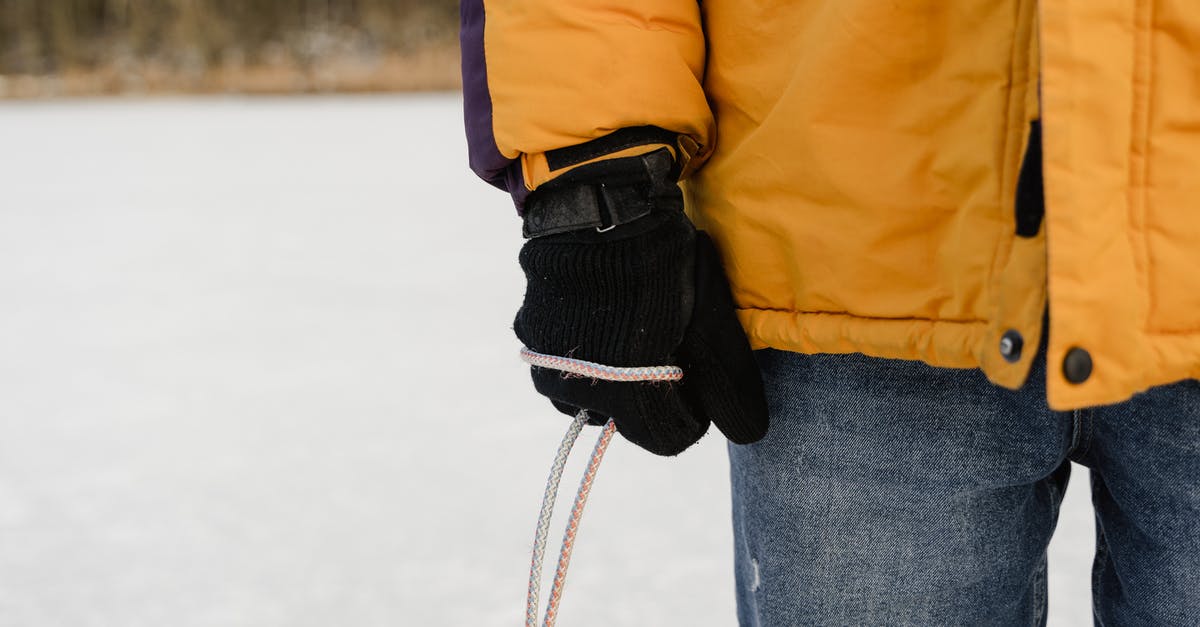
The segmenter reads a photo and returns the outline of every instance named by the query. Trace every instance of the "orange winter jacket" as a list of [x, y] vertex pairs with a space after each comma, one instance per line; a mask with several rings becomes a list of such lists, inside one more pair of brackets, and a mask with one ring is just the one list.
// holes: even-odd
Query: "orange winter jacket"
[[[980, 367], [994, 383], [1015, 389], [1024, 382], [1043, 332], [1043, 312], [1050, 307], [1048, 403], [1060, 410], [1121, 401], [1150, 386], [1200, 376], [1200, 7], [1198, 0], [805, 0], [464, 0], [462, 37], [467, 127], [473, 169], [521, 201], [531, 189], [585, 162], [670, 147], [684, 166], [690, 214], [720, 245], [744, 325], [754, 345], [804, 352], [855, 352], [951, 367]], [[643, 127], [666, 129], [669, 140], [623, 136], [620, 131]]]

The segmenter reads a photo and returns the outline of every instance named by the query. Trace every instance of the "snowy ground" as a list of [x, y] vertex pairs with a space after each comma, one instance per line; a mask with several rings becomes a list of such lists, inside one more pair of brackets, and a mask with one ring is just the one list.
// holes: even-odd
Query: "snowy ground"
[[[530, 391], [509, 326], [523, 287], [515, 261], [519, 229], [505, 198], [467, 175], [457, 96], [0, 104], [0, 624], [19, 626], [493, 626], [517, 624], [522, 611], [530, 536], [547, 464], [565, 423]], [[732, 626], [734, 619], [724, 448], [712, 437], [678, 460], [658, 460], [618, 440], [601, 470], [583, 527], [560, 622], [566, 626]], [[1090, 625], [1087, 574], [1093, 536], [1085, 473], [1076, 472], [1052, 552], [1051, 626]]]

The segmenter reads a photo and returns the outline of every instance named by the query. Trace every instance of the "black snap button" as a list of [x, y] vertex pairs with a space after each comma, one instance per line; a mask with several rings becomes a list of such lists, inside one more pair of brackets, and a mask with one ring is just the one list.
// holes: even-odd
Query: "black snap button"
[[1071, 383], [1079, 384], [1084, 382], [1091, 376], [1093, 365], [1089, 352], [1079, 347], [1072, 347], [1066, 354], [1063, 363], [1063, 372], [1066, 379]]
[[1010, 329], [1004, 333], [1000, 340], [999, 347], [999, 351], [1007, 362], [1014, 363], [1020, 360], [1023, 344], [1023, 339], [1020, 333], [1015, 330]]

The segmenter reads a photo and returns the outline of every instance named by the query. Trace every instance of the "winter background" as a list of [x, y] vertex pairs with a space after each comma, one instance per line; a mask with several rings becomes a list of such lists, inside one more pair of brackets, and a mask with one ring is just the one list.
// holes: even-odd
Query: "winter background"
[[[509, 201], [466, 170], [459, 94], [285, 98], [226, 97], [0, 103], [0, 596], [0, 626], [503, 626], [520, 624], [533, 527], [548, 466], [566, 422], [531, 390], [510, 325], [524, 288], [515, 257], [522, 239]], [[712, 434], [678, 459], [656, 459], [618, 438], [601, 468], [583, 523], [560, 617], [561, 626], [725, 626], [735, 624], [726, 458], [722, 441]], [[1094, 537], [1085, 472], [1077, 467], [1050, 554], [1050, 625], [1091, 625], [1088, 574]], [[563, 483], [570, 493], [595, 430], [590, 430]], [[552, 552], [561, 531], [560, 515], [552, 527]]]
[[[5, 0], [0, 3], [0, 627], [144, 627], [509, 626], [521, 623], [533, 529], [548, 467], [568, 421], [533, 392], [510, 327], [525, 286], [515, 259], [522, 240], [510, 201], [467, 171], [457, 70], [455, 0]], [[722, 439], [712, 434], [676, 460], [656, 458], [617, 438], [601, 467], [582, 526], [558, 623], [566, 627], [735, 625], [727, 456]], [[1050, 553], [1050, 625], [1090, 626], [1089, 571], [1094, 535], [1085, 472], [1077, 468]], [[563, 480], [565, 510], [596, 431], [589, 429]], [[562, 530], [562, 514], [551, 527], [551, 558]]]

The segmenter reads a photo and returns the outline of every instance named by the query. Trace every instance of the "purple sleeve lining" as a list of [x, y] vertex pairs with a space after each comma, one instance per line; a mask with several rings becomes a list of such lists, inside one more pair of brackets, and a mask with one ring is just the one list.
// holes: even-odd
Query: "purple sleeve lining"
[[469, 163], [472, 170], [487, 182], [512, 194], [515, 202], [519, 208], [528, 194], [525, 187], [518, 163], [503, 156], [500, 152], [495, 139], [493, 127], [493, 111], [488, 83], [484, 44], [485, 13], [483, 0], [462, 0], [460, 6], [461, 24], [460, 37], [464, 99], [464, 113], [469, 155]]

